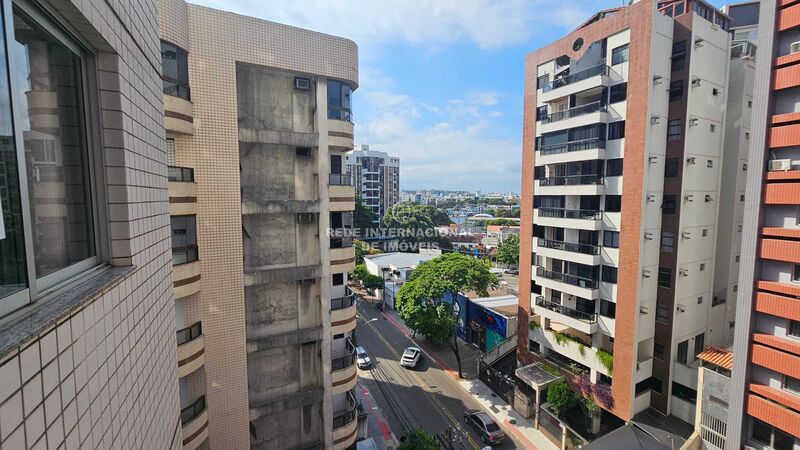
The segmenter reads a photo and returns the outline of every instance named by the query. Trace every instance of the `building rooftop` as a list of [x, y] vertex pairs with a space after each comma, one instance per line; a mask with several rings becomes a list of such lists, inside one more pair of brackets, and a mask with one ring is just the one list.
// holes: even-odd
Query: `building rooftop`
[[515, 317], [518, 313], [518, 297], [514, 295], [503, 295], [497, 296], [471, 299], [472, 302], [506, 317]]
[[631, 421], [627, 424], [599, 438], [583, 447], [588, 450], [616, 450], [620, 449], [633, 450], [668, 450], [681, 448], [684, 442], [682, 438], [673, 434], [652, 426]]
[[373, 255], [365, 255], [364, 258], [369, 260], [382, 267], [387, 267], [391, 266], [397, 268], [414, 268], [422, 262], [424, 262], [439, 256], [438, 254], [428, 253], [391, 252]]
[[542, 368], [541, 363], [538, 362], [516, 369], [515, 374], [517, 377], [530, 386], [534, 386], [540, 388], [545, 386], [561, 378], [561, 377], [553, 375]]
[[723, 368], [728, 370], [732, 370], [733, 362], [733, 352], [727, 349], [721, 349], [711, 346], [706, 346], [705, 350], [696, 356], [703, 361]]

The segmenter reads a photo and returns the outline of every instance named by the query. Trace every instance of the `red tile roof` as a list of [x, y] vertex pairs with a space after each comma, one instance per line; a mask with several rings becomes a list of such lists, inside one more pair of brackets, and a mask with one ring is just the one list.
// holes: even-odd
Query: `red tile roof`
[[731, 351], [717, 348], [711, 346], [707, 346], [706, 349], [697, 356], [700, 359], [708, 363], [713, 364], [728, 370], [732, 370], [733, 360], [733, 355]]

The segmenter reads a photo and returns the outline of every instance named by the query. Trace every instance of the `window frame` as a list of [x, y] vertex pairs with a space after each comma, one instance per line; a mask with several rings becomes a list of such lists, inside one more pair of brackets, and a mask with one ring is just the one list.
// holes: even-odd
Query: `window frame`
[[619, 139], [623, 139], [625, 136], [625, 120], [620, 120], [622, 121], [617, 121], [608, 123], [607, 141]]
[[[667, 140], [670, 141], [678, 141], [682, 139], [682, 121], [679, 117], [675, 119], [668, 119]], [[673, 132], [677, 129], [677, 133]]]
[[[611, 54], [611, 66], [623, 63], [629, 61], [629, 51], [630, 53], [629, 42], [619, 46], [612, 49]], [[615, 58], [615, 56], [619, 55], [620, 53], [624, 55], [619, 60], [619, 57]]]
[[[19, 13], [42, 29], [50, 39], [63, 46], [75, 56], [77, 65], [76, 94], [80, 102], [83, 152], [86, 175], [84, 189], [88, 190], [86, 207], [90, 209], [86, 224], [91, 227], [93, 250], [93, 255], [37, 278], [32, 234], [33, 230], [31, 196], [29, 190], [23, 125], [27, 111], [17, 105], [12, 94], [10, 103], [14, 149], [17, 159], [16, 166], [19, 184], [27, 287], [0, 299], [0, 318], [24, 306], [38, 301], [66, 288], [70, 283], [92, 274], [108, 259], [109, 253], [107, 222], [107, 211], [103, 157], [102, 133], [96, 63], [92, 47], [80, 37], [68, 31], [65, 25], [55, 20], [48, 12], [26, 0], [0, 0], [3, 11], [0, 45], [5, 44], [5, 63], [10, 64], [11, 45], [16, 42], [14, 30], [14, 15]], [[9, 88], [12, 93], [15, 88], [26, 84], [15, 70], [7, 70]]]
[[[684, 79], [679, 80], [675, 80], [671, 81], [668, 91], [669, 97], [669, 103], [681, 101], [683, 99], [685, 87]], [[679, 95], [675, 95], [674, 92], [679, 92]]]
[[[191, 90], [189, 80], [188, 57], [188, 51], [180, 46], [170, 41], [164, 39], [160, 39], [160, 46], [166, 45], [174, 47], [176, 50], [176, 64], [180, 65], [180, 57], [182, 52], [186, 59], [186, 72], [187, 78], [185, 81], [169, 76], [165, 76], [162, 69], [162, 93], [173, 97], [180, 98], [191, 103]], [[177, 95], [171, 94], [166, 92], [163, 82], [167, 82], [172, 83], [180, 87], [185, 89], [186, 95], [180, 95], [180, 88]], [[163, 67], [163, 57], [162, 55], [161, 60]], [[180, 67], [178, 67], [178, 72], [180, 72]]]
[[608, 103], [612, 104], [625, 101], [627, 100], [627, 82], [623, 82], [609, 87], [609, 99]]
[[[182, 214], [178, 215], [170, 215], [170, 231], [171, 229], [170, 240], [171, 250], [173, 257], [172, 263], [173, 267], [196, 262], [200, 260], [199, 256], [198, 235], [197, 216], [194, 214]], [[175, 230], [172, 226], [172, 220], [177, 219], [182, 219], [186, 218], [194, 218], [194, 245], [186, 245], [182, 247], [175, 247], [172, 243], [172, 234]], [[189, 249], [194, 247], [196, 259], [188, 260], [182, 263], [176, 263], [174, 260], [174, 253], [176, 249]], [[184, 227], [185, 231], [188, 227]]]

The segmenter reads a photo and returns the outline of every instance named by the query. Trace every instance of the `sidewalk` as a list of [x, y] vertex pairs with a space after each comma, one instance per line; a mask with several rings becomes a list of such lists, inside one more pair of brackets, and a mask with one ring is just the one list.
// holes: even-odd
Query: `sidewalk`
[[[506, 432], [519, 441], [529, 449], [548, 450], [556, 450], [560, 448], [555, 445], [540, 432], [534, 428], [531, 422], [524, 418], [480, 380], [477, 374], [477, 360], [480, 356], [480, 351], [469, 345], [459, 340], [459, 349], [462, 361], [462, 368], [465, 378], [460, 380], [457, 375], [455, 356], [448, 345], [436, 345], [426, 342], [423, 337], [414, 340], [427, 356], [433, 360], [466, 391], [480, 404], [482, 408], [494, 418], [497, 423], [502, 425]], [[412, 331], [407, 327], [397, 311], [387, 309], [383, 314], [386, 319], [407, 336], [413, 336]]]
[[367, 418], [368, 424], [368, 436], [373, 438], [379, 450], [393, 450], [400, 444], [388, 426], [382, 410], [377, 406], [377, 402], [373, 400], [372, 396], [366, 388], [359, 383], [356, 390], [356, 399], [363, 404], [365, 412], [369, 414]]

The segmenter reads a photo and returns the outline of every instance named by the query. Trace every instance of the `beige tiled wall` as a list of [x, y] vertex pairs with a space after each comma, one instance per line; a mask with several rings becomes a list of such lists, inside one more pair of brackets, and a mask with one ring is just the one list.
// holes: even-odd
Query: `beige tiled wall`
[[[52, 2], [54, 12], [96, 50], [97, 96], [102, 110], [97, 112], [100, 150], [104, 153], [106, 184], [99, 194], [101, 204], [107, 200], [109, 225], [100, 229], [101, 240], [110, 244], [106, 259], [116, 266], [134, 266], [99, 294], [60, 314], [57, 323], [21, 343], [12, 351], [0, 357], [0, 449], [43, 448], [178, 448], [179, 410], [175, 358], [175, 320], [170, 275], [171, 268], [161, 96], [160, 59], [154, 0], [92, 1]], [[17, 313], [24, 317], [25, 308]]]

